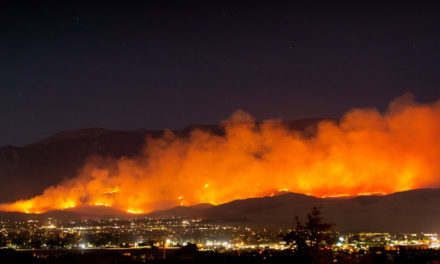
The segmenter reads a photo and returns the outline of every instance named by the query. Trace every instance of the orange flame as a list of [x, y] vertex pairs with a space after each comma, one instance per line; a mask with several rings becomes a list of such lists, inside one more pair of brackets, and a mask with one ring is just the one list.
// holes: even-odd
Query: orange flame
[[438, 159], [440, 155], [440, 101], [432, 104], [416, 104], [406, 95], [392, 102], [384, 115], [375, 109], [354, 109], [345, 114], [339, 121], [321, 121], [313, 135], [288, 129], [281, 121], [265, 121], [257, 126], [249, 114], [239, 110], [227, 121], [223, 122], [226, 134], [222, 136], [195, 129], [187, 138], [178, 137], [168, 130], [161, 138], [148, 138], [145, 151], [135, 158], [122, 158], [118, 160], [90, 161], [78, 176], [46, 189], [42, 194], [31, 199], [0, 205], [0, 210], [27, 212], [41, 212], [88, 204], [103, 204], [132, 213], [141, 213], [183, 204], [190, 205], [201, 203], [219, 204], [233, 200], [275, 194], [277, 190], [304, 193], [321, 197], [326, 196], [356, 195], [370, 193], [386, 193], [424, 187], [435, 187], [439, 186], [440, 166]]

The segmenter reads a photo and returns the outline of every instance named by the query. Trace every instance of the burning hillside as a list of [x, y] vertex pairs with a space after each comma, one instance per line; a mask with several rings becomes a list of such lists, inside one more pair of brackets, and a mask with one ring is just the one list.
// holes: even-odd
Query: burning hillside
[[168, 131], [161, 138], [148, 138], [143, 152], [134, 158], [108, 159], [94, 159], [87, 163], [76, 178], [69, 179], [47, 189], [40, 195], [30, 199], [0, 205], [0, 210], [35, 213], [86, 205], [111, 207], [133, 213], [142, 213], [178, 205], [191, 205], [201, 203], [219, 204], [236, 199], [275, 194], [280, 191], [289, 191], [320, 196], [356, 195], [371, 193], [387, 193], [418, 188], [439, 186], [440, 164], [437, 159], [440, 155], [440, 101], [430, 104], [416, 104], [409, 95], [405, 95], [391, 102], [386, 112], [382, 113], [375, 109], [354, 109], [346, 113], [339, 121], [323, 121], [318, 124], [316, 131], [310, 132], [291, 130], [280, 121], [270, 120], [256, 124], [250, 115], [240, 110], [234, 113], [231, 118], [221, 124], [225, 127], [225, 136], [195, 129], [188, 137], [180, 137]]

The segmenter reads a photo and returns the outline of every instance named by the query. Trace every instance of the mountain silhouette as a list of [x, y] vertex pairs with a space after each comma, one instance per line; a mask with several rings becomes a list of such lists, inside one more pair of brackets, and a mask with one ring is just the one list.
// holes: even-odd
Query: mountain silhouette
[[292, 193], [287, 193], [276, 196], [238, 200], [215, 206], [209, 206], [205, 208], [187, 207], [177, 207], [167, 210], [153, 212], [146, 216], [163, 217], [195, 217], [216, 223], [260, 227], [285, 228], [292, 227], [295, 216], [304, 218], [314, 205], [320, 208], [325, 219], [335, 225], [336, 230], [346, 232], [354, 231], [387, 232], [440, 232], [440, 189], [418, 189], [386, 195], [375, 195], [351, 197], [329, 198], [319, 198], [302, 194]]
[[[119, 131], [100, 128], [88, 128], [74, 131], [62, 131], [40, 142], [23, 147], [5, 146], [0, 148], [0, 203], [12, 202], [21, 199], [28, 199], [42, 193], [47, 187], [58, 184], [64, 179], [72, 178], [76, 176], [87, 160], [96, 156], [113, 158], [130, 157], [137, 155], [145, 146], [146, 137], [161, 137], [165, 130], [150, 130], [142, 129], [134, 131]], [[173, 131], [178, 137], [187, 137], [193, 131], [197, 129], [219, 135], [225, 135], [224, 127], [220, 124], [208, 125], [192, 124], [181, 130]], [[304, 119], [284, 123], [291, 129], [312, 133], [320, 119]]]

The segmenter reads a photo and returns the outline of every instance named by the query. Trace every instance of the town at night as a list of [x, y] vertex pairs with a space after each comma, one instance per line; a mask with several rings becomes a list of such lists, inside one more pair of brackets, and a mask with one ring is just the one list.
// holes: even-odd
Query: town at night
[[408, 263], [439, 264], [440, 260], [440, 62], [440, 5], [432, 1], [246, 1], [242, 0], [84, 1], [44, 1], [5, 1], [0, 9], [0, 263], [58, 264], [199, 263], [399, 264]]
[[[282, 236], [291, 230], [253, 228], [211, 223], [196, 219], [168, 218], [134, 218], [124, 219], [112, 218], [97, 220], [57, 220], [53, 218], [48, 218], [44, 220], [9, 220], [1, 221], [2, 247], [12, 248], [34, 263], [41, 261], [53, 261], [64, 255], [82, 256], [87, 255], [103, 255], [110, 253], [126, 263], [138, 263], [159, 262], [168, 256], [172, 260], [183, 258], [198, 261], [217, 255], [226, 255], [222, 257], [239, 264], [241, 255], [247, 260], [259, 262], [281, 262], [287, 259], [291, 245]], [[345, 263], [349, 259], [367, 263], [369, 261], [408, 257], [421, 256], [427, 261], [437, 259], [440, 255], [440, 245], [437, 233], [376, 233], [372, 232], [352, 233], [343, 233], [335, 232], [330, 234], [333, 242], [327, 246], [332, 252], [333, 261]]]

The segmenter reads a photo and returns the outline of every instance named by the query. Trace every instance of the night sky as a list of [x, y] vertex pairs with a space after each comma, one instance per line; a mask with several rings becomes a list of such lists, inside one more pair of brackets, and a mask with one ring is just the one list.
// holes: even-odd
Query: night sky
[[39, 141], [58, 131], [94, 127], [124, 130], [141, 129], [180, 129], [192, 123], [215, 123], [228, 118], [235, 109], [242, 109], [250, 113], [258, 120], [277, 118], [288, 120], [312, 117], [338, 117], [352, 107], [377, 107], [383, 111], [388, 102], [406, 92], [412, 92], [418, 101], [431, 102], [440, 98], [440, 9], [435, 6], [410, 3], [389, 5], [373, 4], [358, 5], [337, 3], [309, 4], [290, 2], [277, 3], [261, 2], [192, 2], [186, 1], [137, 4], [121, 2], [95, 4], [63, 1], [51, 3], [36, 1], [29, 3], [17, 1], [0, 6], [0, 146], [11, 144], [21, 146]]

